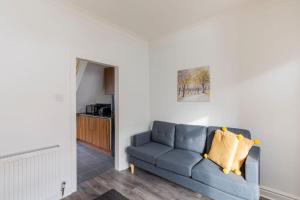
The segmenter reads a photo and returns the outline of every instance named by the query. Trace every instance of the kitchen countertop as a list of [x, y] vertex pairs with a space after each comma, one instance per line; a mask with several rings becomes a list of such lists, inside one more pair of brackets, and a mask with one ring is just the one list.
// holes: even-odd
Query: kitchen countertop
[[111, 119], [111, 117], [100, 116], [88, 114], [82, 113], [77, 113], [77, 116], [85, 116], [94, 118], [98, 118]]

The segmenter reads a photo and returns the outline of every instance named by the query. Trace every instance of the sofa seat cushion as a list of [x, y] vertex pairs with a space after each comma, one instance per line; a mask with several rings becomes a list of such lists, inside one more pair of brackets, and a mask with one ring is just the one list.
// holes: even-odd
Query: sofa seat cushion
[[207, 159], [202, 159], [192, 170], [192, 179], [196, 180], [203, 183], [215, 188], [232, 195], [247, 199], [252, 199], [255, 197], [255, 193], [257, 193], [257, 187], [256, 187], [252, 184], [247, 183], [243, 176], [239, 176], [231, 172], [228, 175], [224, 174], [218, 165]]
[[194, 166], [202, 159], [202, 156], [198, 153], [192, 152], [192, 151], [177, 149], [172, 149], [174, 150], [167, 152], [169, 153], [164, 154], [157, 159], [156, 162], [157, 167], [159, 167], [176, 173], [185, 176], [191, 176], [191, 171]]
[[156, 164], [155, 163], [156, 158], [173, 149], [171, 147], [161, 144], [153, 142], [151, 142], [146, 144], [145, 144], [137, 147], [133, 146], [128, 147], [127, 151], [129, 154], [130, 155], [134, 157], [150, 163], [152, 164]]

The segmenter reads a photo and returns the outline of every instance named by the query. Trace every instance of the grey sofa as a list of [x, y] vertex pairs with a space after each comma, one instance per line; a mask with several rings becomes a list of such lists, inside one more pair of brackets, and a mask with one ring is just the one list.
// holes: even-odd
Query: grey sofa
[[[253, 147], [250, 152], [247, 158], [244, 166], [242, 170], [243, 176], [239, 176], [233, 173], [225, 175], [218, 165], [209, 160], [202, 157], [205, 152], [209, 152], [214, 134], [215, 130], [221, 127], [209, 127], [168, 123], [169, 122], [154, 121], [152, 130], [138, 134], [133, 137], [132, 146], [128, 147], [127, 151], [129, 155], [129, 162], [132, 168], [132, 172], [134, 172], [134, 166], [138, 167], [199, 193], [212, 199], [219, 200], [259, 200], [259, 167], [260, 151], [259, 147]], [[243, 134], [246, 138], [251, 138], [249, 130], [228, 128], [230, 131]]]

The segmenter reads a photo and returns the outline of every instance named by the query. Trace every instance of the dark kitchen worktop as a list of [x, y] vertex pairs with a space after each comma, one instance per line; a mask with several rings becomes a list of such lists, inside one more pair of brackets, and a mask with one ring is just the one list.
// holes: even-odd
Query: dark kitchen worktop
[[77, 116], [85, 116], [95, 118], [112, 119], [111, 118], [113, 117], [102, 116], [89, 114], [83, 113], [77, 113]]

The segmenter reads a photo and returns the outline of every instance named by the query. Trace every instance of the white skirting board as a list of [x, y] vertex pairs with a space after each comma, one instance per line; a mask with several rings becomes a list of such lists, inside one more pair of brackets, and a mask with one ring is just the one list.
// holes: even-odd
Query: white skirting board
[[52, 146], [28, 151], [0, 157], [0, 200], [46, 200], [53, 199], [57, 198], [60, 194], [60, 150], [59, 146]]
[[295, 196], [290, 194], [270, 188], [263, 186], [260, 187], [260, 192], [261, 196], [271, 200], [300, 200], [300, 197]]

